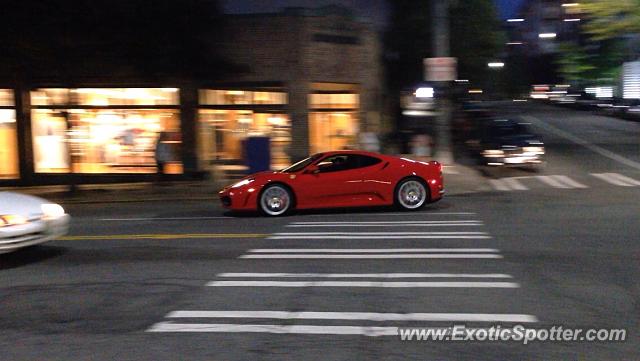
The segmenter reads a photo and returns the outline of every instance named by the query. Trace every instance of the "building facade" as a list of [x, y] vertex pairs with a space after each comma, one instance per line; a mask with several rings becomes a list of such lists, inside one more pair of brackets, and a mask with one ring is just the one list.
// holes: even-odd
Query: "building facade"
[[277, 14], [238, 15], [228, 17], [224, 26], [225, 40], [219, 46], [221, 55], [242, 70], [222, 79], [206, 80], [143, 82], [105, 79], [69, 84], [62, 82], [33, 82], [27, 85], [0, 84], [0, 185], [54, 184], [148, 180], [157, 172], [156, 153], [158, 142], [166, 143], [171, 151], [164, 170], [175, 177], [201, 175], [220, 165], [243, 164], [243, 141], [252, 136], [270, 137], [272, 166], [277, 167], [319, 151], [357, 147], [357, 137], [360, 130], [377, 130], [380, 117], [381, 65], [379, 40], [373, 26], [356, 19], [340, 7], [319, 9], [289, 9]]

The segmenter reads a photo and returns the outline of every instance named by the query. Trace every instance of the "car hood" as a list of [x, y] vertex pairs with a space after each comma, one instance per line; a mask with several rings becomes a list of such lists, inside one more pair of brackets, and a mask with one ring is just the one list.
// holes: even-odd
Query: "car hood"
[[41, 205], [48, 202], [45, 200], [37, 197], [11, 192], [0, 192], [0, 215], [20, 215], [29, 218], [42, 215]]

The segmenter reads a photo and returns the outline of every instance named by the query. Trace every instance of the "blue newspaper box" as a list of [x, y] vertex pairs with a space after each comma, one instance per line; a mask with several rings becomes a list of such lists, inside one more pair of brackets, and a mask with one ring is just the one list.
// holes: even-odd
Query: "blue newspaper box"
[[245, 150], [244, 148], [245, 163], [248, 168], [248, 174], [269, 170], [271, 169], [270, 144], [270, 137], [247, 137], [244, 143]]

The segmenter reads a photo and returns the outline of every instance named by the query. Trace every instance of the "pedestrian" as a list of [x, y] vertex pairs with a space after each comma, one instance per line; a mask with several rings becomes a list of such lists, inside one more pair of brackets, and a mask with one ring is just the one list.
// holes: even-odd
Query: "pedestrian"
[[168, 136], [166, 132], [160, 132], [157, 139], [155, 149], [155, 156], [157, 168], [158, 181], [162, 181], [166, 180], [165, 168], [168, 162], [172, 161], [172, 157], [170, 145], [168, 142]]

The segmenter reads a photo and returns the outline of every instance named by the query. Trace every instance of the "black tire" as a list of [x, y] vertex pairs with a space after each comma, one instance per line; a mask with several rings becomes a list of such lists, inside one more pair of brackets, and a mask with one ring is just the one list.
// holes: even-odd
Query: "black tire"
[[424, 207], [426, 204], [430, 202], [430, 191], [428, 186], [422, 179], [415, 177], [409, 177], [411, 178], [406, 178], [400, 181], [397, 185], [394, 192], [394, 203], [396, 207], [403, 210], [412, 211], [418, 210]]
[[267, 216], [281, 216], [287, 214], [292, 210], [294, 202], [294, 198], [292, 193], [289, 188], [281, 184], [272, 184], [266, 186], [259, 195], [258, 200], [258, 208], [261, 213]]

